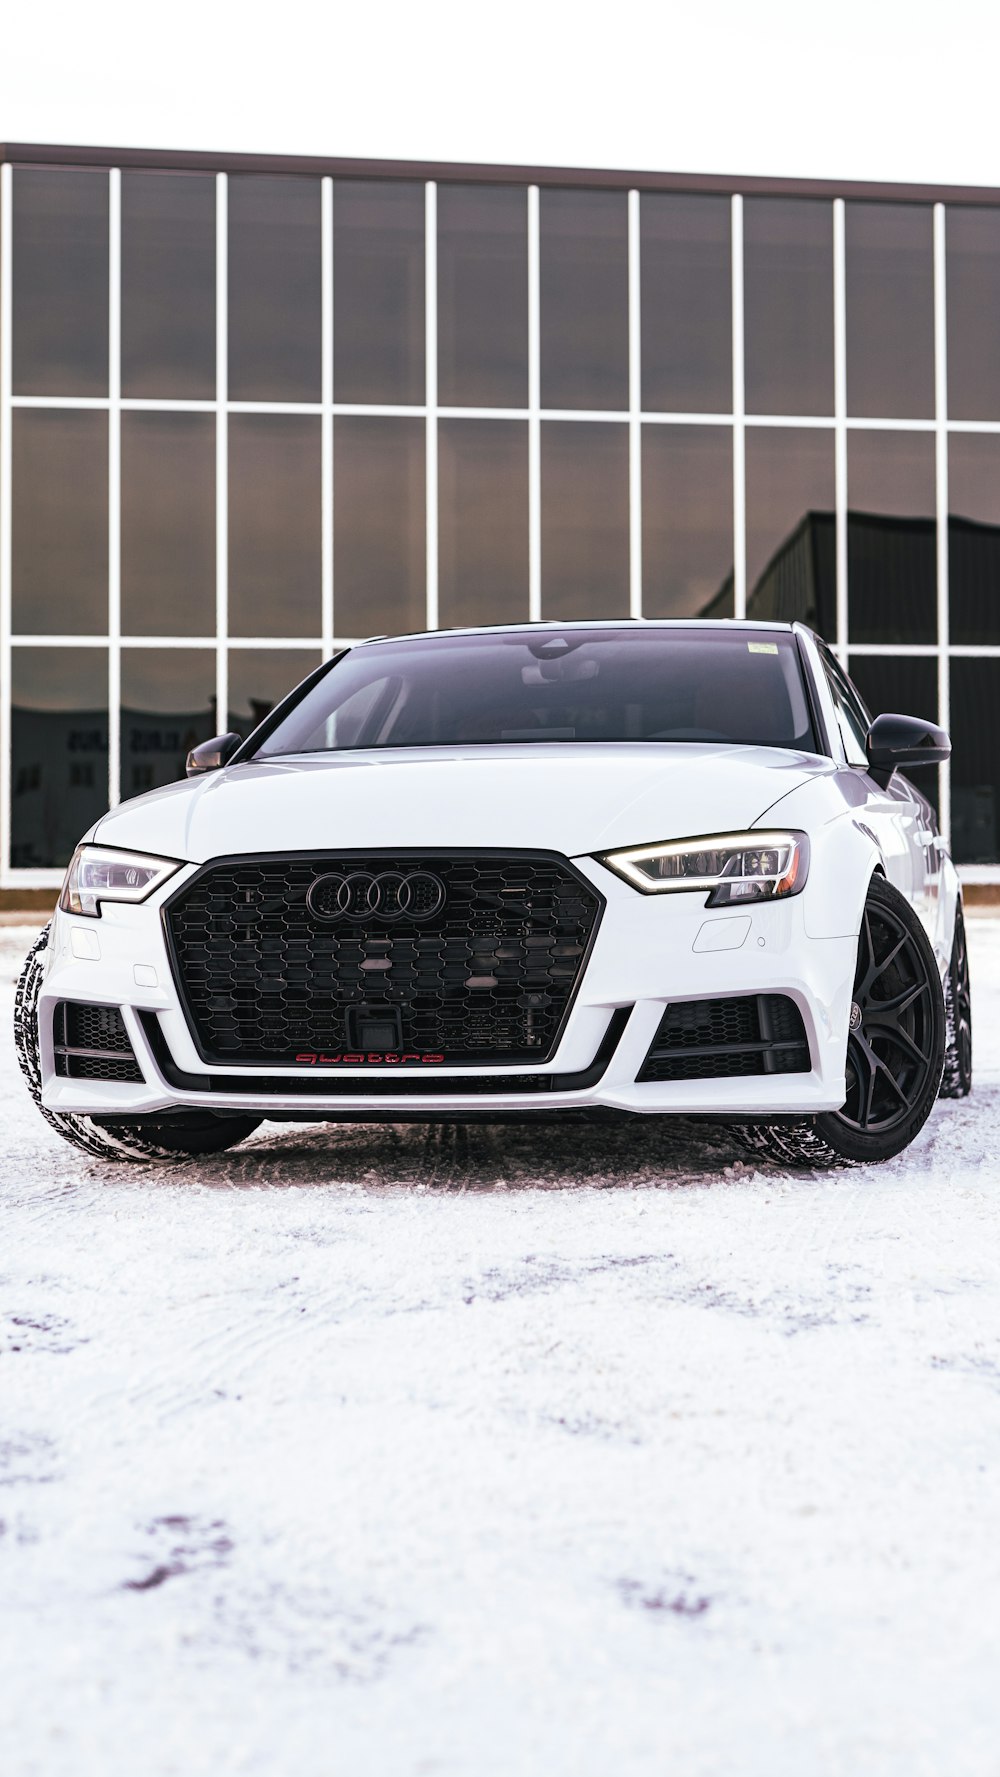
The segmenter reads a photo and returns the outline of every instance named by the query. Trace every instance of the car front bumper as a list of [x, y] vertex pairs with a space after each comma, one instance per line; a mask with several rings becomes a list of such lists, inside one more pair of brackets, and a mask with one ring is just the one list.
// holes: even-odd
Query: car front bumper
[[[807, 934], [808, 885], [800, 896], [750, 909], [706, 909], [703, 892], [642, 896], [591, 857], [573, 861], [604, 895], [606, 908], [555, 1054], [542, 1067], [520, 1065], [504, 1068], [435, 1066], [432, 1095], [417, 1068], [380, 1065], [218, 1067], [199, 1057], [174, 980], [161, 918], [161, 904], [195, 871], [192, 865], [143, 906], [106, 905], [99, 920], [56, 913], [50, 938], [48, 968], [38, 1004], [43, 1104], [51, 1111], [104, 1117], [145, 1115], [199, 1108], [278, 1118], [369, 1121], [595, 1110], [630, 1113], [729, 1116], [807, 1115], [840, 1107], [845, 1099], [845, 1054], [857, 945], [856, 936], [816, 939]], [[811, 1065], [807, 1073], [637, 1082], [668, 1004], [755, 994], [786, 994], [802, 1012]], [[143, 1077], [142, 1083], [57, 1077], [55, 1067], [52, 1011], [58, 1000], [119, 1006]], [[616, 1011], [613, 1051], [602, 1069], [596, 1065]], [[523, 1090], [524, 1075], [546, 1075], [549, 1091]], [[489, 1089], [472, 1093], [457, 1088], [477, 1075]], [[240, 1090], [228, 1090], [236, 1075]]]

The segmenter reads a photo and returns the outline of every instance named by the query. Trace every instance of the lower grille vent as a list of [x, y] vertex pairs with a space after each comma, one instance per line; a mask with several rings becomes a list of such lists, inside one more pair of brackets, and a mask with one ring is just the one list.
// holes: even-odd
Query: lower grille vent
[[641, 1083], [809, 1072], [811, 1063], [801, 1012], [792, 1000], [783, 995], [754, 995], [668, 1005], [648, 1055], [636, 1079]]
[[119, 1007], [58, 1001], [54, 1011], [53, 1031], [55, 1070], [58, 1077], [142, 1083], [143, 1078]]

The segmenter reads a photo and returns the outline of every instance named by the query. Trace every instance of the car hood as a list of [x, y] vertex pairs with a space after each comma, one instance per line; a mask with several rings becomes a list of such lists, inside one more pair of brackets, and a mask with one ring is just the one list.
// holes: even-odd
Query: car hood
[[254, 761], [156, 790], [120, 806], [100, 821], [94, 836], [102, 842], [197, 862], [242, 852], [424, 848], [542, 848], [576, 856], [619, 846], [731, 830], [752, 825], [775, 803], [832, 762], [780, 749], [686, 743], [542, 744], [527, 746], [389, 750]]

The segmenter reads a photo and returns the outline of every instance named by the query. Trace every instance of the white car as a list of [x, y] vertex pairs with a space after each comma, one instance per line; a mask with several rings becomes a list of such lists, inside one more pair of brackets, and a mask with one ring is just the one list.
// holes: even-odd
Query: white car
[[963, 1096], [971, 1085], [970, 997], [959, 883], [928, 802], [900, 771], [947, 757], [948, 737], [927, 721], [885, 714], [874, 722], [824, 642], [802, 625], [626, 621], [489, 628], [370, 640], [313, 672], [245, 741], [231, 733], [194, 749], [185, 780], [140, 796], [99, 819], [72, 857], [55, 916], [28, 959], [19, 988], [15, 1029], [22, 1066], [44, 1117], [72, 1143], [110, 1158], [206, 1153], [233, 1146], [263, 1121], [529, 1120], [541, 1116], [692, 1116], [728, 1122], [746, 1146], [791, 1161], [879, 1160], [901, 1151], [919, 1131], [939, 1094]]

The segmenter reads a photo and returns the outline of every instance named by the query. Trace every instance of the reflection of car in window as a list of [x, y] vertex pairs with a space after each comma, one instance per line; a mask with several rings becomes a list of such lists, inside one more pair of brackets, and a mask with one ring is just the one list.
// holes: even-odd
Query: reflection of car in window
[[826, 645], [802, 625], [715, 623], [542, 624], [377, 640], [352, 648], [314, 672], [248, 736], [220, 735], [190, 753], [188, 782], [157, 788], [100, 819], [75, 851], [54, 921], [29, 959], [19, 988], [17, 1034], [22, 1066], [43, 1113], [68, 1139], [98, 1154], [194, 1153], [233, 1146], [262, 1119], [458, 1118], [586, 1112], [603, 1116], [698, 1114], [728, 1122], [743, 1144], [785, 1158], [872, 1160], [901, 1151], [923, 1125], [939, 1092], [966, 1093], [972, 1076], [969, 991], [959, 886], [929, 802], [903, 772], [947, 757], [948, 739], [930, 723], [902, 715], [871, 718]]

